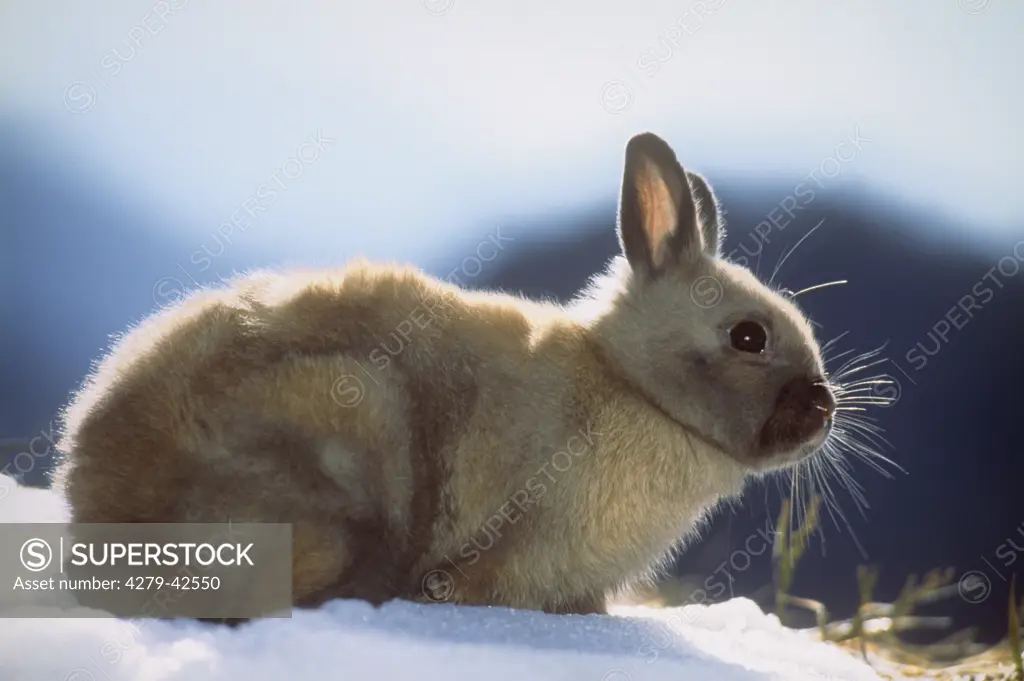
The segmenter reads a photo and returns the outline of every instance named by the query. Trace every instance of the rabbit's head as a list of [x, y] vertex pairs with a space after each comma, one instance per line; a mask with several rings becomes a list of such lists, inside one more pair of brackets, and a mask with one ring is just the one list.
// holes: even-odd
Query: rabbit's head
[[628, 141], [619, 208], [619, 235], [623, 251], [615, 296], [599, 324], [598, 335], [626, 377], [646, 398], [677, 422], [752, 470], [768, 470], [797, 462], [817, 450], [828, 437], [837, 403], [825, 378], [821, 354], [808, 321], [791, 301], [760, 283], [750, 271], [720, 258], [723, 227], [716, 199], [703, 177], [683, 170], [670, 146], [651, 133], [639, 134]]

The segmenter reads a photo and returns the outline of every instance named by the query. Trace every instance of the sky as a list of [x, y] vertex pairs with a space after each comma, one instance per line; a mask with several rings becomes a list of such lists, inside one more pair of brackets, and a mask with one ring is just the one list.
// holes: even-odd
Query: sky
[[[955, 217], [966, 232], [1020, 233], [1024, 207], [1017, 164], [1024, 150], [1018, 124], [1024, 117], [1024, 95], [1016, 75], [1024, 56], [1019, 36], [1024, 6], [1007, 0], [917, 0], [839, 4], [799, 0], [782, 4], [742, 0], [471, 3], [464, 0], [389, 0], [371, 3], [313, 3], [300, 7], [263, 1], [111, 0], [102, 4], [0, 2], [0, 114], [27, 126], [40, 150], [129, 202], [141, 203], [165, 218], [155, 229], [171, 229], [187, 254], [222, 229], [233, 229], [235, 240], [285, 261], [334, 262], [357, 254], [424, 261], [471, 234], [485, 234], [502, 220], [550, 214], [615, 198], [625, 140], [640, 130], [654, 130], [673, 143], [683, 164], [711, 176], [803, 177], [814, 171], [837, 174], [833, 186], [867, 186]], [[866, 140], [855, 164], [836, 164], [856, 139]], [[280, 190], [269, 206], [266, 187]]]

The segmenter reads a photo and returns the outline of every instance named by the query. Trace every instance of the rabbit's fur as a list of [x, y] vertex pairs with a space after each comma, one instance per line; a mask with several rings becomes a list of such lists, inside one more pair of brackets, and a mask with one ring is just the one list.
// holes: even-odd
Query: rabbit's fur
[[[792, 303], [760, 284], [748, 271], [720, 259], [721, 222], [716, 201], [703, 179], [682, 169], [669, 146], [646, 132], [628, 142], [618, 222], [624, 254], [575, 304], [567, 307], [494, 293], [467, 292], [410, 268], [357, 262], [337, 271], [250, 274], [219, 290], [204, 290], [142, 322], [119, 342], [67, 408], [59, 476], [78, 522], [292, 522], [294, 600], [304, 606], [343, 596], [379, 602], [394, 598], [502, 605], [571, 613], [602, 612], [606, 594], [650, 575], [719, 499], [739, 492], [746, 476], [798, 461], [821, 446], [830, 424], [831, 395], [808, 392], [824, 375], [820, 354], [808, 323]], [[741, 320], [756, 320], [769, 334], [764, 353], [742, 352], [731, 346], [730, 331]]]

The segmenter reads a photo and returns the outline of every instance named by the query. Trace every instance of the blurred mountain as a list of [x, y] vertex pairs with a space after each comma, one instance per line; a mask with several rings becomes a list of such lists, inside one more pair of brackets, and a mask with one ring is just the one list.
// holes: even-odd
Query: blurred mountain
[[88, 372], [91, 363], [108, 347], [112, 337], [189, 288], [217, 282], [218, 277], [268, 262], [236, 239], [230, 244], [215, 234], [216, 224], [203, 244], [176, 235], [182, 216], [156, 214], [144, 199], [100, 183], [86, 168], [54, 155], [53, 149], [37, 142], [39, 138], [8, 119], [0, 119], [0, 291], [0, 437], [33, 436], [48, 431], [58, 409]]

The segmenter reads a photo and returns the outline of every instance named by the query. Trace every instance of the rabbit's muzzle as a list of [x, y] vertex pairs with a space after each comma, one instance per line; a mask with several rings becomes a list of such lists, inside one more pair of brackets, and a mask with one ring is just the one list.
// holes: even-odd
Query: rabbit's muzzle
[[784, 455], [786, 459], [794, 454], [807, 455], [814, 451], [824, 440], [832, 426], [836, 409], [836, 401], [826, 382], [820, 377], [800, 377], [789, 381], [780, 389], [773, 411], [760, 432], [758, 446], [760, 458]]

